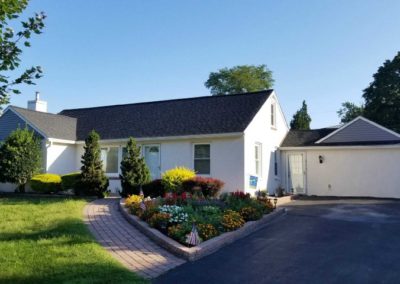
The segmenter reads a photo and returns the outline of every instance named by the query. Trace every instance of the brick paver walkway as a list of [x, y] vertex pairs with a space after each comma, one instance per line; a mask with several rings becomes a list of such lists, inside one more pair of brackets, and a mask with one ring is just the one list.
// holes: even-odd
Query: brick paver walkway
[[90, 230], [97, 240], [103, 246], [117, 259], [129, 269], [142, 276], [148, 278], [153, 278], [175, 267], [184, 263], [185, 261], [171, 254], [160, 247], [127, 222], [118, 210], [119, 198], [106, 198], [89, 203], [85, 208], [85, 220]]

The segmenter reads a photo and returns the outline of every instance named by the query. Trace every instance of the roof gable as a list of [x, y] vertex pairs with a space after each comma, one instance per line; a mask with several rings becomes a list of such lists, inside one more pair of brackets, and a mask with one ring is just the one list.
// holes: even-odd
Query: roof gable
[[76, 141], [76, 130], [77, 122], [76, 118], [73, 118], [61, 115], [54, 114], [35, 111], [13, 106], [10, 106], [9, 109], [15, 113], [28, 124], [37, 131], [43, 136], [47, 138], [53, 138], [69, 140]]
[[91, 130], [96, 130], [100, 135], [102, 139], [124, 139], [130, 137], [143, 138], [196, 135], [219, 134], [243, 132], [256, 114], [272, 93], [272, 89], [258, 92], [234, 95], [210, 96], [132, 104], [64, 110], [59, 114], [77, 118], [77, 140], [84, 140]]
[[367, 119], [360, 116], [344, 125], [340, 128], [326, 136], [316, 142], [316, 144], [348, 143], [355, 143], [360, 142], [364, 143], [373, 142], [381, 142], [400, 141], [400, 135], [386, 128]]

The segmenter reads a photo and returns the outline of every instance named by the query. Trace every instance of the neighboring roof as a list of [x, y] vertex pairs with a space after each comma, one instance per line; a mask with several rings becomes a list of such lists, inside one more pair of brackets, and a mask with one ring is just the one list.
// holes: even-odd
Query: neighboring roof
[[48, 138], [53, 138], [69, 140], [76, 140], [77, 124], [77, 119], [61, 115], [54, 114], [35, 111], [30, 110], [14, 106], [10, 106], [9, 109], [13, 111], [18, 114], [18, 115], [35, 129], [44, 134]]
[[374, 145], [387, 145], [400, 144], [400, 134], [394, 132], [388, 129], [365, 118], [360, 116], [348, 123], [343, 125], [339, 128], [326, 128], [311, 130], [290, 130], [280, 147], [293, 147], [316, 146], [341, 146]]
[[94, 129], [99, 133], [102, 139], [122, 139], [131, 136], [137, 138], [177, 136], [231, 133], [243, 132], [268, 98], [272, 94], [273, 90], [233, 95], [209, 96], [161, 101], [87, 108], [63, 110], [60, 115], [77, 118], [77, 140], [84, 140], [90, 131]]
[[314, 143], [329, 134], [336, 130], [336, 128], [320, 128], [322, 129], [306, 130], [290, 130], [283, 141], [281, 145], [281, 147], [295, 147], [308, 146], [312, 146], [316, 145]]

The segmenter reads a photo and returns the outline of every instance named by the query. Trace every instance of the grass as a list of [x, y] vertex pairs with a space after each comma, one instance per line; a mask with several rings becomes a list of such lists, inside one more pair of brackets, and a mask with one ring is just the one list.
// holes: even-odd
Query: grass
[[93, 238], [83, 222], [82, 215], [83, 209], [87, 201], [83, 199], [47, 198], [26, 198], [16, 197], [14, 198], [0, 198], [0, 283], [142, 283], [146, 281], [125, 268], [108, 254]]

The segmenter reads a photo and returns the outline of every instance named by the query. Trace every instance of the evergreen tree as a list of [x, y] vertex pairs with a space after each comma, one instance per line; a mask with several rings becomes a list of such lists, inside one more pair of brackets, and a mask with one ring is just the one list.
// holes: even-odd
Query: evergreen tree
[[105, 174], [101, 158], [101, 152], [99, 144], [100, 137], [93, 129], [85, 140], [84, 153], [82, 156], [82, 161], [81, 174], [79, 180], [77, 184], [76, 194], [96, 195], [101, 198], [105, 197], [109, 183], [108, 179]]
[[31, 179], [33, 175], [39, 173], [42, 161], [40, 141], [35, 135], [33, 131], [29, 131], [26, 127], [25, 129], [18, 129], [12, 132], [10, 135], [0, 147], [0, 182], [7, 182], [17, 184], [19, 192], [24, 192], [26, 183]]
[[124, 156], [120, 166], [121, 172], [120, 177], [122, 190], [121, 195], [125, 197], [130, 194], [138, 194], [140, 191], [140, 186], [150, 181], [150, 173], [148, 168], [143, 157], [140, 156], [140, 149], [133, 138], [130, 138], [127, 144], [126, 149], [126, 155]]
[[304, 99], [302, 105], [302, 106], [293, 116], [293, 118], [290, 124], [291, 129], [296, 130], [309, 130], [310, 128], [311, 118], [307, 110], [307, 105]]

